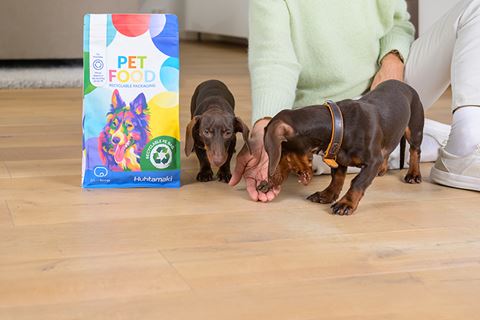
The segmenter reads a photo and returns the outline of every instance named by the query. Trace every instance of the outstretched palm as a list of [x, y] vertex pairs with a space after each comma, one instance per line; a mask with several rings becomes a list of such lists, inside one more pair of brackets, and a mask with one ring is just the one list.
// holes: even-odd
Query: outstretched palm
[[268, 156], [264, 148], [263, 141], [264, 129], [268, 122], [269, 121], [263, 120], [257, 123], [253, 129], [251, 138], [249, 142], [251, 150], [251, 155], [245, 145], [242, 149], [237, 157], [235, 170], [229, 184], [232, 186], [238, 184], [242, 177], [245, 179], [247, 192], [252, 200], [266, 202], [272, 201], [280, 192], [280, 186], [266, 193], [261, 192], [257, 190], [257, 186], [263, 181], [268, 180]]

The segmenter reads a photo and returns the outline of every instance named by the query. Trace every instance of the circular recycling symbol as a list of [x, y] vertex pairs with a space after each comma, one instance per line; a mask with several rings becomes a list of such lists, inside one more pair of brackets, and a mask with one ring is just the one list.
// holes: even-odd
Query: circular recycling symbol
[[173, 157], [173, 153], [171, 148], [167, 145], [162, 143], [155, 146], [151, 153], [150, 154], [150, 161], [152, 165], [156, 168], [160, 169], [164, 169], [169, 167], [172, 161]]

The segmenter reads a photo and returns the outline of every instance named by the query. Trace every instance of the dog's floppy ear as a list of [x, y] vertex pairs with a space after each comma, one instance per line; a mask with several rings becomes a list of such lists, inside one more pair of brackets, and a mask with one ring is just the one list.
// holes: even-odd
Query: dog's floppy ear
[[294, 130], [291, 126], [280, 120], [272, 122], [265, 128], [264, 142], [264, 146], [269, 158], [269, 164], [268, 171], [269, 177], [272, 177], [276, 170], [280, 162], [282, 151], [282, 143], [294, 135]]
[[193, 134], [194, 128], [198, 123], [199, 119], [200, 121], [201, 116], [194, 116], [190, 122], [187, 126], [186, 131], [185, 154], [188, 157], [194, 149], [194, 139]]
[[132, 107], [134, 112], [138, 115], [142, 114], [147, 107], [147, 104], [146, 99], [144, 93], [140, 93], [134, 100], [131, 104], [131, 108]]
[[248, 127], [239, 117], [235, 117], [235, 121], [234, 128], [235, 133], [240, 132], [242, 132], [243, 139], [248, 149], [250, 154], [251, 154], [252, 151], [250, 147], [249, 140], [250, 131]]
[[118, 108], [122, 108], [125, 106], [125, 102], [122, 99], [117, 89], [115, 89], [112, 95], [112, 102], [111, 100], [112, 109], [114, 110]]

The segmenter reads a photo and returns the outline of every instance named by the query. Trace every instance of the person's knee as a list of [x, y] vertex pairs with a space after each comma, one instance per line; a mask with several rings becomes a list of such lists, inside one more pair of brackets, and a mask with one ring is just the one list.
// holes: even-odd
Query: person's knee
[[464, 13], [471, 14], [472, 14], [476, 16], [480, 15], [480, 0], [465, 0], [464, 7], [465, 8]]
[[457, 5], [462, 7], [461, 11], [459, 12], [460, 14], [458, 22], [458, 29], [460, 30], [466, 26], [473, 22], [478, 21], [477, 17], [480, 17], [480, 0], [462, 0], [464, 1], [458, 3]]
[[467, 8], [472, 5], [479, 4], [480, 2], [479, 0], [463, 0], [463, 5], [466, 9]]

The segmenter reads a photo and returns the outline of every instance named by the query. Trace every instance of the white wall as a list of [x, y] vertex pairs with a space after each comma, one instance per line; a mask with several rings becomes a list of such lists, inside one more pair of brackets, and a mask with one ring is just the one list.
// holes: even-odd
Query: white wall
[[419, 0], [419, 33], [422, 34], [431, 26], [452, 7], [461, 0]]
[[248, 38], [248, 0], [186, 0], [185, 12], [186, 24], [186, 30], [190, 31], [207, 33], [244, 38]]
[[180, 30], [184, 30], [185, 22], [185, 0], [142, 0], [141, 7], [141, 11], [147, 13], [157, 12], [172, 13], [177, 15], [179, 19]]

